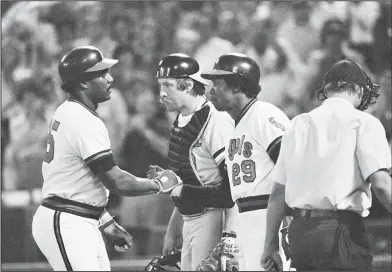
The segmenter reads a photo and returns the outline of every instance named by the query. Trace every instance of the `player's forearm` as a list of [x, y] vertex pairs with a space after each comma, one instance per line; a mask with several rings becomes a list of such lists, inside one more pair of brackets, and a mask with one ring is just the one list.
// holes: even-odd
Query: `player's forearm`
[[181, 198], [186, 199], [192, 199], [197, 200], [197, 202], [207, 207], [218, 208], [229, 208], [233, 207], [234, 203], [231, 198], [231, 194], [229, 185], [225, 186], [224, 183], [229, 181], [222, 181], [222, 182], [212, 185], [196, 186], [184, 184], [181, 194]]
[[118, 192], [122, 194], [122, 195], [131, 196], [135, 196], [153, 194], [157, 193], [159, 191], [159, 187], [157, 183], [150, 179], [137, 177], [125, 171], [123, 171], [123, 176], [114, 183], [116, 183]]
[[389, 190], [374, 190], [374, 191], [376, 195], [379, 200], [383, 205], [389, 212], [390, 213], [392, 213], [392, 207], [391, 192], [389, 187]]
[[153, 194], [159, 192], [159, 185], [150, 179], [142, 178], [137, 177], [127, 172], [122, 170], [117, 166], [116, 166], [111, 169], [103, 173], [97, 173], [97, 175], [104, 184], [107, 189], [121, 195], [130, 196], [136, 196], [140, 195]]
[[281, 185], [282, 184], [275, 183], [274, 187], [271, 193], [268, 204], [267, 214], [266, 229], [265, 248], [272, 248], [275, 250], [277, 250], [279, 246], [279, 229], [282, 221], [285, 215], [285, 186]]
[[378, 199], [389, 212], [392, 213], [392, 207], [391, 188], [392, 180], [388, 173], [384, 171], [379, 171], [377, 172], [372, 174], [369, 178], [370, 181], [372, 185], [373, 190]]
[[384, 188], [374, 187], [373, 190], [378, 199], [389, 212], [392, 213], [392, 206], [391, 189], [391, 185], [390, 183], [387, 187], [385, 183]]

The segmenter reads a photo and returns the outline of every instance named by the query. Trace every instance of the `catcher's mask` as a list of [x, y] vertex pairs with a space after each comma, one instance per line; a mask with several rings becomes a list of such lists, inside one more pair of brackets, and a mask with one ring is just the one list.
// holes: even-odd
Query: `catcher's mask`
[[367, 109], [369, 104], [373, 104], [377, 102], [377, 99], [380, 95], [380, 89], [377, 84], [373, 84], [371, 80], [361, 68], [353, 61], [347, 59], [338, 62], [332, 66], [332, 68], [326, 73], [325, 77], [318, 90], [318, 99], [321, 100], [327, 99], [327, 93], [325, 86], [331, 83], [340, 83], [355, 84], [359, 86], [363, 90], [363, 94], [361, 102], [357, 109], [363, 111]]
[[168, 255], [153, 258], [148, 264], [145, 268], [145, 271], [180, 271], [181, 250], [179, 249], [175, 249], [177, 250], [174, 250]]

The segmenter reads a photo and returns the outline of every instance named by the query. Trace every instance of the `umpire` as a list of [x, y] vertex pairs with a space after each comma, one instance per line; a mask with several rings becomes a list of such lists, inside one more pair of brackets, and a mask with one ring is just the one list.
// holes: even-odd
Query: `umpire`
[[269, 200], [267, 215], [267, 231], [264, 252], [260, 262], [266, 267], [267, 260], [272, 259], [281, 271], [281, 260], [278, 254], [278, 230], [284, 214], [285, 201], [293, 210], [293, 220], [289, 228], [290, 256], [292, 260], [292, 266], [299, 270], [332, 270], [371, 270], [372, 258], [369, 237], [362, 218], [368, 216], [372, 201], [371, 186], [382, 204], [391, 212], [391, 178], [387, 171], [391, 166], [390, 152], [384, 129], [380, 121], [364, 111], [370, 104], [375, 103], [379, 95], [378, 88], [355, 62], [348, 60], [343, 60], [336, 63], [326, 75], [319, 91], [319, 99], [326, 99], [322, 105], [308, 113], [301, 114], [292, 120], [292, 125], [283, 136], [280, 154], [275, 167], [270, 176], [276, 182]]

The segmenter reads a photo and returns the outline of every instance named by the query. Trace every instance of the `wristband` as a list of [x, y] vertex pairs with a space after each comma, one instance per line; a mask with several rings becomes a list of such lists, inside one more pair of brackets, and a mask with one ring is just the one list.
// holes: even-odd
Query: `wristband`
[[99, 222], [99, 229], [103, 230], [114, 222], [114, 220], [113, 218], [106, 209], [105, 210], [102, 216], [100, 217]]

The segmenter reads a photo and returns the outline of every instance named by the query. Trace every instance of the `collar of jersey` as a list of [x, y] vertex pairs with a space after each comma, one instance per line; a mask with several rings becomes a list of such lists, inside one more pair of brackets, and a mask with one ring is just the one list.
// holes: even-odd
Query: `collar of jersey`
[[251, 107], [251, 106], [259, 99], [255, 98], [248, 102], [248, 103], [241, 111], [236, 121], [235, 122], [235, 126], [237, 126], [240, 121], [247, 112]]
[[339, 97], [329, 97], [331, 98], [327, 98], [324, 102], [324, 103], [329, 104], [334, 104], [338, 103], [340, 104], [344, 104], [353, 108], [354, 108], [354, 105], [350, 103], [350, 102], [343, 98]]
[[81, 105], [86, 109], [91, 112], [91, 113], [99, 118], [99, 115], [93, 110], [89, 108], [85, 105], [79, 101], [74, 99], [67, 99], [67, 101], [72, 102], [73, 102], [77, 103]]

